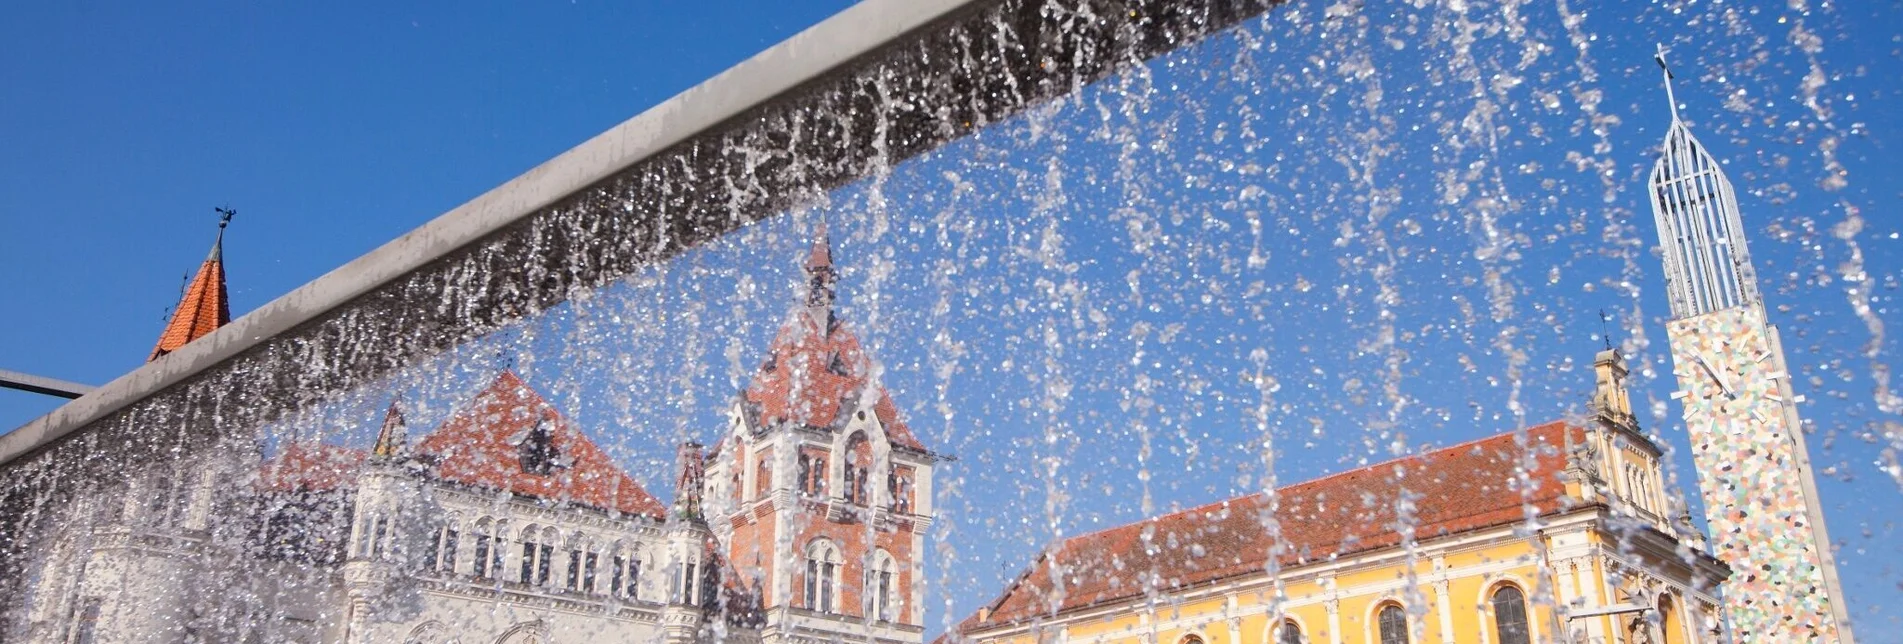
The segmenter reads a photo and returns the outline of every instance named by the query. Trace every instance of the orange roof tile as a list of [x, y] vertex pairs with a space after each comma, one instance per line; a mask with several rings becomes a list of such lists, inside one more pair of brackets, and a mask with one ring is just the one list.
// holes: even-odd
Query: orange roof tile
[[221, 225], [218, 239], [190, 283], [148, 359], [148, 363], [201, 337], [230, 322], [230, 315], [222, 257], [222, 239], [223, 229]]
[[[511, 371], [505, 371], [489, 386], [416, 445], [416, 453], [435, 462], [433, 470], [438, 478], [471, 486], [502, 490], [522, 495], [659, 518], [665, 516], [664, 507], [619, 467], [576, 427]], [[565, 464], [544, 475], [524, 470], [519, 444], [539, 423], [550, 431], [550, 442]]]
[[311, 442], [289, 444], [275, 457], [265, 462], [260, 468], [259, 489], [271, 492], [287, 492], [303, 490], [327, 491], [354, 486], [368, 454], [362, 450], [336, 445]]
[[770, 345], [768, 359], [756, 374], [745, 393], [745, 400], [753, 406], [762, 424], [788, 423], [819, 428], [834, 428], [844, 424], [839, 415], [859, 405], [869, 387], [873, 388], [872, 409], [892, 444], [918, 451], [926, 451], [903, 421], [888, 392], [868, 377], [869, 362], [856, 337], [843, 322], [834, 319], [823, 333], [814, 317], [804, 310], [795, 310]]
[[[1279, 488], [1276, 516], [1285, 550], [1278, 563], [1288, 567], [1399, 545], [1394, 502], [1402, 485], [1414, 497], [1417, 540], [1525, 521], [1524, 501], [1542, 516], [1574, 508], [1558, 475], [1566, 468], [1565, 431], [1582, 440], [1584, 430], [1558, 421], [1529, 429], [1531, 493], [1523, 498], [1515, 471], [1529, 452], [1517, 446], [1513, 432]], [[1144, 595], [1146, 585], [1162, 592], [1229, 577], [1264, 571], [1273, 541], [1263, 524], [1267, 496], [1254, 494], [1071, 538], [1046, 551], [992, 605], [984, 620], [972, 614], [955, 629], [963, 633]], [[1053, 564], [1063, 571], [1061, 588], [1051, 579]]]

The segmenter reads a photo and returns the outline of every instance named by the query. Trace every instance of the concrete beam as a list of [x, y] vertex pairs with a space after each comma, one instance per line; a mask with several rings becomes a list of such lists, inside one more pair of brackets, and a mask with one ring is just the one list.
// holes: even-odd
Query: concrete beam
[[70, 399], [78, 398], [96, 388], [93, 387], [51, 378], [0, 369], [0, 388], [7, 388]]

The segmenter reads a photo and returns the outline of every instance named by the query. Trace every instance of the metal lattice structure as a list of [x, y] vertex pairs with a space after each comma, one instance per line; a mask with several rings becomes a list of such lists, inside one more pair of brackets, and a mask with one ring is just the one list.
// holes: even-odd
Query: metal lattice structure
[[[1664, 72], [1668, 99], [1671, 103], [1672, 122], [1649, 181], [1652, 206], [1662, 247], [1667, 290], [1673, 317], [1680, 319], [1761, 301], [1749, 256], [1733, 186], [1717, 162], [1693, 135], [1677, 113], [1669, 69]], [[1661, 68], [1665, 65], [1662, 52], [1658, 58]]]

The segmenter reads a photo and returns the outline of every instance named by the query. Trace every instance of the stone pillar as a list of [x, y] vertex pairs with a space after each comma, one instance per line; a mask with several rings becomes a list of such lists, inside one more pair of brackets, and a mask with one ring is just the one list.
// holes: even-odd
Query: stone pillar
[[1331, 598], [1324, 603], [1328, 614], [1328, 621], [1330, 633], [1330, 640], [1331, 644], [1342, 644], [1344, 641], [1339, 613], [1338, 599]]
[[1450, 593], [1450, 582], [1444, 578], [1433, 583], [1436, 599], [1441, 641], [1445, 644], [1454, 644], [1455, 638], [1452, 622], [1453, 616]]

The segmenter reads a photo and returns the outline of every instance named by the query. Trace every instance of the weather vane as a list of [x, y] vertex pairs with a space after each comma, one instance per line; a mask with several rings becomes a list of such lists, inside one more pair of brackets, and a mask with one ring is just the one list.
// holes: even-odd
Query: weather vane
[[234, 209], [222, 207], [214, 207], [215, 212], [220, 214], [219, 228], [222, 229], [226, 228], [231, 220], [237, 213]]
[[1614, 348], [1610, 340], [1610, 335], [1609, 326], [1611, 318], [1603, 308], [1599, 310], [1599, 314], [1602, 324], [1602, 338], [1605, 344], [1605, 349], [1610, 350]]

